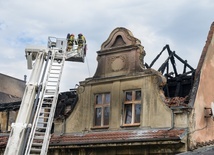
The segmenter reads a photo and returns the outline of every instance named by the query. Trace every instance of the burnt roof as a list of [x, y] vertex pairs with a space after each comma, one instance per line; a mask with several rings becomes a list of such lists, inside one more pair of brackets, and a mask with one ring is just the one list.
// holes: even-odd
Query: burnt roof
[[21, 98], [13, 95], [8, 94], [1, 92], [0, 93], [0, 104], [5, 103], [17, 102], [21, 102]]
[[26, 84], [25, 81], [20, 80], [0, 73], [0, 92], [2, 92], [6, 94], [8, 94], [22, 98], [22, 96], [23, 96]]

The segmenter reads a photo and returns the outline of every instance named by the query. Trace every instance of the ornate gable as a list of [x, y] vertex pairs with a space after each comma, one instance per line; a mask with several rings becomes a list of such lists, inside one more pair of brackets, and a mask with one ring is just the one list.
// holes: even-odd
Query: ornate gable
[[136, 72], [140, 72], [143, 71], [144, 66], [143, 65], [143, 60], [145, 53], [145, 52], [142, 45], [141, 47], [141, 43], [139, 39], [135, 38], [131, 32], [124, 28], [120, 27], [113, 30], [106, 41], [101, 45], [101, 50], [97, 52], [98, 54], [97, 58], [98, 64], [97, 70], [94, 76], [95, 78], [106, 77], [111, 77], [125, 75], [132, 74]]
[[117, 47], [131, 45], [136, 45], [141, 43], [140, 40], [139, 40], [133, 36], [133, 34], [127, 29], [120, 27], [115, 29], [114, 29], [111, 34], [110, 34], [108, 39], [102, 44], [101, 49], [102, 50], [114, 47]]

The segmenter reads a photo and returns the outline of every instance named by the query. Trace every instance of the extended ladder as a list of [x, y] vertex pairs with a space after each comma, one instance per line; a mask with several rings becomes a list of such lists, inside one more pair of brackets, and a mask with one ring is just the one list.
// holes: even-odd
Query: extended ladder
[[[9, 139], [5, 150], [4, 155], [24, 155], [35, 154], [46, 155], [48, 150], [52, 125], [53, 121], [58, 97], [60, 81], [65, 60], [67, 61], [80, 62], [84, 62], [86, 51], [86, 43], [78, 50], [72, 50], [70, 53], [66, 51], [67, 42], [66, 39], [62, 39], [53, 37], [48, 37], [48, 48], [40, 47], [29, 47], [25, 49], [28, 67], [28, 69], [32, 69], [30, 80], [26, 86], [21, 105], [16, 121], [10, 126], [12, 127]], [[51, 39], [55, 39], [55, 42], [51, 40]]]
[[65, 53], [60, 53], [59, 50], [52, 50], [52, 54], [48, 72], [46, 76], [47, 76], [46, 81], [44, 84], [41, 95], [40, 99], [37, 106], [37, 110], [35, 114], [33, 123], [32, 124], [31, 131], [27, 145], [25, 155], [31, 154], [39, 154], [43, 155], [47, 154], [50, 137], [52, 124], [54, 117], [58, 96], [59, 86], [63, 68], [65, 60]]

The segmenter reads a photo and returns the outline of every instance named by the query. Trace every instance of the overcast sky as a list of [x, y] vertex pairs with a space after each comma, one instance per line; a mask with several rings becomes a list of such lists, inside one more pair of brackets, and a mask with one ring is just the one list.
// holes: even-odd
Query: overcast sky
[[[96, 57], [102, 43], [106, 41], [112, 31], [117, 27], [124, 27], [130, 30], [135, 37], [139, 39], [146, 52], [144, 61], [149, 64], [160, 52], [165, 45], [169, 44], [172, 51], [175, 51], [177, 55], [186, 60], [192, 67], [196, 68], [211, 25], [214, 20], [214, 4], [213, 0], [126, 0], [45, 0], [0, 0], [0, 69], [0, 73], [15, 77], [19, 79], [24, 79], [25, 74], [30, 78], [30, 72], [27, 68], [24, 49], [28, 45], [47, 45], [47, 40], [48, 36], [54, 36], [60, 38], [66, 37], [67, 33], [75, 33], [73, 34], [83, 33], [87, 39], [88, 49], [85, 63], [70, 62], [66, 62], [62, 78], [60, 91], [66, 91], [73, 87], [81, 81], [93, 76], [96, 70], [97, 64]], [[160, 66], [162, 62], [158, 62], [156, 67]]]

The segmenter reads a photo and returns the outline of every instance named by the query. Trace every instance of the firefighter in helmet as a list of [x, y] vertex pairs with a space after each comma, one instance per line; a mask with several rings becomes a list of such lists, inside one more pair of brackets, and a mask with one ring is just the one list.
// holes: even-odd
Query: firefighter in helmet
[[75, 37], [75, 35], [73, 34], [70, 35], [69, 33], [67, 36], [67, 51], [70, 51], [73, 47], [74, 44], [76, 44]]
[[78, 44], [78, 49], [82, 48], [84, 43], [85, 44], [86, 44], [86, 40], [84, 36], [80, 33], [81, 34], [78, 34], [77, 42]]

